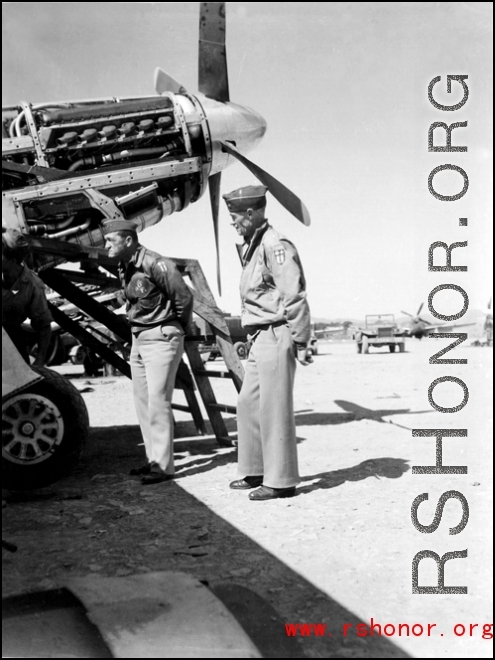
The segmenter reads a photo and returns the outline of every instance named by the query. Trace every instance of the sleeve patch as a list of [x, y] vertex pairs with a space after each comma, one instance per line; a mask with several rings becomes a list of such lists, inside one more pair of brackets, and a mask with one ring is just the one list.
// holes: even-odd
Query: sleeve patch
[[274, 250], [274, 256], [278, 264], [282, 265], [285, 261], [285, 249], [281, 247], [280, 247]]
[[160, 260], [156, 262], [157, 267], [163, 272], [166, 273], [167, 271], [167, 267], [165, 263], [162, 261]]

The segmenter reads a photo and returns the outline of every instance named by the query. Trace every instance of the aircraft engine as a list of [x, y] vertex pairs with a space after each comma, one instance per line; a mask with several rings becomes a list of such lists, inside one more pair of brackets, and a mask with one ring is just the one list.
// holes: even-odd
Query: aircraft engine
[[212, 158], [209, 130], [204, 111], [194, 96], [165, 93], [160, 96], [33, 105], [22, 103], [17, 107], [4, 108], [2, 120], [2, 177], [4, 221], [24, 231], [41, 237], [66, 240], [84, 245], [103, 245], [100, 222], [107, 217], [124, 217], [138, 223], [139, 230], [157, 223], [164, 217], [185, 208], [203, 194], [211, 168]]

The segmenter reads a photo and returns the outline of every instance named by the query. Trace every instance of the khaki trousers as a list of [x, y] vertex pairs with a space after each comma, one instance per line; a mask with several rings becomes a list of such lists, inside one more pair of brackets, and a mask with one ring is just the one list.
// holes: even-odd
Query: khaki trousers
[[175, 326], [166, 325], [142, 331], [133, 337], [130, 359], [135, 407], [145, 446], [147, 458], [152, 465], [152, 471], [162, 471], [168, 474], [174, 474], [173, 433], [174, 422], [171, 405], [176, 374], [184, 349], [184, 333]]
[[275, 488], [286, 488], [294, 486], [300, 482], [298, 470], [296, 434], [293, 404], [293, 391], [296, 363], [293, 344], [289, 328], [283, 325], [275, 327], [270, 326], [259, 333], [250, 351], [245, 370], [245, 376], [237, 405], [238, 437], [238, 473], [240, 477], [264, 475], [263, 484]]

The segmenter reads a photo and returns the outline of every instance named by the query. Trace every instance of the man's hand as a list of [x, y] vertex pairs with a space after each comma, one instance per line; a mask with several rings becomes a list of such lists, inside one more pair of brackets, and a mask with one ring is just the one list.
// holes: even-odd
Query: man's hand
[[314, 362], [310, 351], [305, 347], [297, 347], [296, 357], [297, 361], [304, 366], [306, 366]]

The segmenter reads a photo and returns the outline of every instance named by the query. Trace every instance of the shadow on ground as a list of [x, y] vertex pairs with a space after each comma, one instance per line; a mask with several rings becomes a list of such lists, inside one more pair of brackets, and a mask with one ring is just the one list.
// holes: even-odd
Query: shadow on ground
[[384, 417], [388, 417], [396, 415], [414, 415], [431, 413], [433, 410], [416, 411], [412, 411], [408, 408], [396, 409], [370, 409], [348, 401], [342, 400], [333, 401], [345, 412], [338, 412], [326, 413], [307, 411], [300, 411], [295, 413], [296, 426], [313, 425], [334, 425], [364, 420], [370, 420], [382, 423], [390, 423], [408, 429], [410, 427], [403, 426], [391, 420], [385, 420]]
[[406, 459], [385, 457], [366, 460], [353, 467], [306, 476], [302, 478], [302, 483], [319, 479], [317, 483], [305, 486], [301, 485], [298, 489], [298, 493], [308, 493], [315, 490], [322, 489], [328, 489], [337, 487], [348, 481], [360, 481], [372, 477], [379, 479], [384, 478], [397, 479], [404, 475], [410, 468]]
[[[264, 616], [263, 610], [247, 612], [249, 601], [239, 597], [236, 614], [248, 633], [252, 636], [264, 657], [323, 657], [404, 658], [411, 657], [386, 637], [343, 636], [343, 624], [353, 624], [353, 631], [362, 619], [292, 570], [275, 556], [222, 518], [180, 486], [180, 481], [143, 487], [137, 479], [128, 478], [129, 467], [144, 460], [139, 427], [93, 428], [87, 453], [74, 473], [51, 487], [25, 494], [23, 498], [9, 497], [3, 518], [3, 534], [19, 547], [17, 553], [4, 553], [3, 570], [3, 596], [62, 587], [66, 579], [84, 575], [121, 576], [165, 570], [183, 571], [207, 583], [220, 594], [224, 584], [240, 594], [248, 588], [275, 610], [271, 616]], [[326, 487], [333, 487], [348, 480], [364, 479], [370, 476], [396, 478], [406, 470], [404, 460], [384, 458], [364, 462], [354, 467], [314, 476]], [[287, 637], [284, 623], [327, 623], [326, 636]], [[181, 443], [180, 438], [177, 443], [178, 454], [183, 446], [216, 453], [215, 440]], [[314, 489], [315, 485], [302, 486], [307, 491]], [[233, 450], [226, 453], [229, 460], [233, 458]]]

